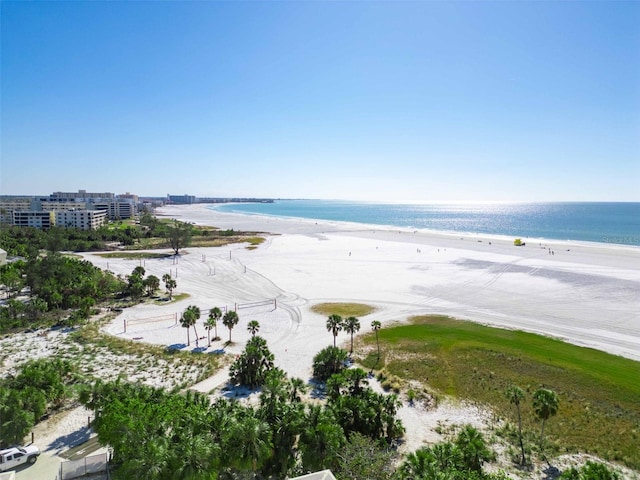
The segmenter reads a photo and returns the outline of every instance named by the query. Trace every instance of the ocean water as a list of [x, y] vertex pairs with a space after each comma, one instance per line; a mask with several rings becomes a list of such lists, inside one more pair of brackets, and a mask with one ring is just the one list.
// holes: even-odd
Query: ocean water
[[318, 200], [278, 200], [273, 203], [245, 203], [216, 205], [211, 207], [224, 212], [229, 212], [336, 221], [341, 221], [452, 232], [494, 234], [524, 238], [584, 241], [630, 245], [640, 245], [640, 203], [569, 202], [555, 203], [396, 204]]

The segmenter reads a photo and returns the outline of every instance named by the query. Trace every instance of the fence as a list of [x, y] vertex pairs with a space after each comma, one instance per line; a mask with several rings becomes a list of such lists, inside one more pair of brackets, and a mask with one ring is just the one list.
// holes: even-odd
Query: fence
[[64, 480], [75, 479], [86, 475], [103, 473], [108, 476], [108, 457], [106, 453], [93, 455], [77, 460], [73, 460], [65, 461], [60, 464], [60, 472], [57, 478], [60, 480]]

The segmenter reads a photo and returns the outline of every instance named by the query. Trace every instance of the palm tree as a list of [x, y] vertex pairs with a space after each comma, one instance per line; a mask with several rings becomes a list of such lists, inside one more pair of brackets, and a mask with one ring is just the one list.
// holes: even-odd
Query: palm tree
[[143, 282], [147, 289], [147, 292], [148, 296], [152, 296], [159, 287], [160, 283], [160, 279], [154, 275], [149, 275]]
[[381, 327], [381, 322], [376, 320], [375, 320], [371, 322], [371, 327], [374, 332], [375, 332], [377, 345], [378, 354], [378, 358], [380, 358], [380, 349], [378, 335], [378, 331]]
[[314, 471], [330, 468], [336, 469], [341, 450], [346, 442], [344, 431], [338, 423], [333, 411], [320, 405], [309, 404], [305, 420], [305, 426], [299, 438], [299, 449], [302, 453], [301, 458], [304, 469]]
[[170, 274], [164, 274], [162, 278], [165, 284], [166, 289], [169, 294], [169, 299], [171, 299], [173, 290], [177, 287], [177, 282], [172, 278]]
[[533, 408], [538, 418], [542, 420], [540, 439], [540, 445], [542, 449], [545, 423], [548, 419], [556, 414], [558, 409], [558, 398], [556, 393], [551, 390], [542, 388], [533, 393]]
[[207, 331], [208, 343], [208, 347], [211, 347], [210, 330], [216, 327], [217, 323], [216, 319], [209, 315], [207, 319], [204, 323], [204, 326]]
[[487, 447], [483, 436], [476, 428], [471, 425], [467, 424], [459, 433], [456, 440], [456, 444], [460, 450], [462, 455], [464, 464], [469, 470], [481, 472], [483, 463], [491, 458], [491, 453]]
[[262, 421], [253, 414], [248, 414], [242, 421], [234, 424], [231, 433], [233, 440], [235, 455], [235, 462], [239, 468], [248, 467], [256, 473], [258, 469], [271, 454], [272, 442], [269, 427], [267, 423]]
[[196, 328], [197, 321], [200, 319], [201, 315], [201, 311], [199, 307], [195, 306], [191, 306], [186, 308], [191, 308], [192, 311], [195, 318], [195, 319], [192, 325], [194, 329], [194, 331], [196, 338], [196, 345], [198, 342], [198, 336]]
[[141, 277], [139, 278], [143, 278], [145, 274], [145, 270], [144, 267], [140, 266], [136, 266], [133, 271], [132, 274]]
[[188, 345], [190, 345], [189, 328], [193, 325], [195, 330], [195, 323], [200, 315], [200, 310], [195, 306], [188, 306], [181, 316], [180, 322], [182, 327], [187, 329], [188, 341]]
[[360, 323], [358, 318], [351, 316], [345, 320], [343, 324], [343, 328], [346, 332], [350, 334], [351, 338], [351, 346], [350, 353], [353, 354], [353, 339], [354, 333], [358, 332], [360, 328]]
[[301, 400], [300, 394], [305, 394], [307, 391], [307, 384], [300, 378], [294, 377], [289, 380], [289, 384], [291, 389], [290, 396], [290, 402], [300, 402]]
[[524, 397], [524, 392], [517, 386], [513, 385], [506, 390], [506, 395], [510, 402], [516, 406], [518, 418], [519, 434], [519, 439], [521, 450], [521, 465], [525, 465], [526, 461], [524, 445], [523, 446], [522, 426], [520, 406], [520, 402]]
[[227, 311], [224, 315], [223, 319], [223, 323], [229, 330], [229, 344], [231, 341], [231, 333], [234, 326], [238, 324], [239, 320], [238, 314], [234, 311]]
[[402, 472], [403, 478], [428, 478], [433, 479], [438, 478], [438, 470], [432, 449], [428, 447], [423, 447], [407, 455], [404, 461], [400, 466], [400, 471]]
[[255, 320], [251, 320], [248, 324], [247, 330], [251, 333], [252, 336], [256, 336], [254, 335], [259, 331], [260, 327], [259, 322]]
[[214, 335], [214, 339], [218, 338], [217, 331], [217, 323], [222, 317], [222, 313], [221, 309], [217, 307], [214, 307], [210, 309], [209, 314], [209, 320], [213, 325], [215, 329]]
[[342, 316], [335, 314], [333, 314], [328, 317], [326, 324], [327, 331], [332, 332], [334, 339], [334, 347], [336, 347], [336, 338], [339, 332], [342, 328]]

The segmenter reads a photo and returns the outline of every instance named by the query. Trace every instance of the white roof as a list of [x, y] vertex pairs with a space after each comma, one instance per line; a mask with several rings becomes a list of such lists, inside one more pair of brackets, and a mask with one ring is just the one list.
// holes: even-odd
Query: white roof
[[296, 477], [289, 480], [336, 480], [334, 476], [330, 470], [325, 470], [318, 472]]

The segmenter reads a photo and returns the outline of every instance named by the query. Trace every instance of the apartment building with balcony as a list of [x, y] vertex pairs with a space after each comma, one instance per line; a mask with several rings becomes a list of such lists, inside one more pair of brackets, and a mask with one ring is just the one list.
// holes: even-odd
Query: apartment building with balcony
[[39, 229], [48, 229], [56, 225], [56, 217], [54, 211], [44, 211], [22, 210], [15, 210], [12, 212], [13, 218], [13, 225], [24, 227], [31, 227]]
[[107, 213], [103, 210], [92, 210], [81, 209], [77, 210], [73, 210], [55, 211], [55, 222], [56, 226], [64, 228], [77, 228], [83, 230], [90, 230], [98, 228], [107, 223]]

